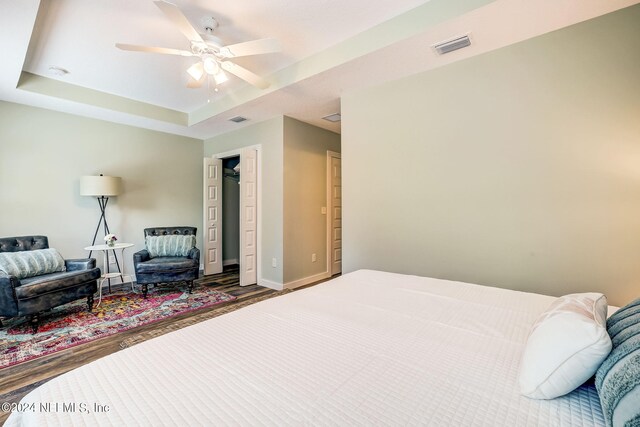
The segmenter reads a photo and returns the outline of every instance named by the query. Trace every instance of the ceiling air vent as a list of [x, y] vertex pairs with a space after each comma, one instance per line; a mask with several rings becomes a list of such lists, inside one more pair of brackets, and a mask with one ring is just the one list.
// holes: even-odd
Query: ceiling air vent
[[435, 51], [440, 55], [441, 55], [463, 48], [471, 45], [471, 41], [469, 35], [465, 35], [444, 42], [438, 43], [432, 46]]
[[323, 119], [332, 122], [336, 122], [341, 121], [341, 114], [339, 113], [336, 113], [323, 117]]
[[236, 123], [240, 123], [249, 120], [245, 117], [241, 116], [236, 116], [228, 120]]

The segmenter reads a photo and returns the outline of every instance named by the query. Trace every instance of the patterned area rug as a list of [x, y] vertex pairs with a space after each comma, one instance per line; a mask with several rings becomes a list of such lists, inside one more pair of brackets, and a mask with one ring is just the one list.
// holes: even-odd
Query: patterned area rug
[[0, 369], [130, 329], [196, 310], [235, 300], [234, 296], [201, 285], [194, 288], [192, 295], [183, 292], [177, 287], [150, 289], [147, 299], [143, 299], [141, 294], [124, 291], [114, 292], [103, 297], [100, 307], [95, 307], [91, 313], [87, 312], [86, 298], [56, 308], [44, 314], [41, 318], [38, 333], [32, 334], [27, 318], [17, 318], [3, 321], [4, 325], [0, 330]]

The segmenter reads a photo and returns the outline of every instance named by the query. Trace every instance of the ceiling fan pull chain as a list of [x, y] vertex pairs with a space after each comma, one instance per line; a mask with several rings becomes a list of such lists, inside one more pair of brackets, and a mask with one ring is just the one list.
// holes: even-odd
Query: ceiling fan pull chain
[[207, 104], [209, 104], [211, 99], [211, 95], [210, 80], [208, 75], [206, 76], [207, 82]]

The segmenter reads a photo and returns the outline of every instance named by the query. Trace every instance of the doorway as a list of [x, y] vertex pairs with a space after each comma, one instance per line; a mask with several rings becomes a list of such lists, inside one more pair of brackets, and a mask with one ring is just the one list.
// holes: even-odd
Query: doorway
[[[260, 145], [218, 154], [204, 159], [204, 257], [204, 268], [205, 276], [222, 272], [225, 262], [234, 264], [234, 242], [238, 243], [237, 261], [239, 265], [240, 285], [245, 286], [258, 283], [259, 274], [258, 251], [261, 235], [260, 218], [258, 209], [261, 196], [261, 180], [258, 175], [260, 170], [261, 154]], [[237, 216], [234, 212], [234, 198], [238, 194]], [[236, 234], [234, 225], [236, 220], [238, 225]], [[236, 185], [240, 194], [234, 192]]]
[[222, 257], [223, 267], [236, 264], [239, 264], [240, 256], [240, 183], [241, 179], [240, 170], [240, 156], [236, 156], [222, 159], [223, 176], [222, 187], [222, 216], [225, 220], [222, 224]]

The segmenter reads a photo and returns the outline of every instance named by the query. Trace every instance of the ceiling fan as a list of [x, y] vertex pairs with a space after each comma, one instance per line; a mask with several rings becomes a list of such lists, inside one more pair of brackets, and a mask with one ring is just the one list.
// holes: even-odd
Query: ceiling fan
[[[217, 85], [227, 80], [226, 71], [261, 89], [265, 89], [270, 86], [269, 82], [249, 70], [234, 63], [230, 60], [237, 57], [277, 52], [281, 50], [279, 41], [272, 38], [261, 39], [224, 46], [220, 42], [212, 41], [216, 37], [209, 37], [207, 41], [198, 33], [178, 7], [171, 3], [164, 1], [153, 1], [156, 5], [165, 15], [168, 19], [174, 23], [190, 42], [190, 50], [184, 50], [168, 48], [139, 46], [130, 44], [116, 43], [117, 48], [128, 51], [135, 51], [174, 55], [189, 57], [199, 57], [200, 61], [191, 66], [187, 71], [191, 79], [186, 87], [193, 88], [201, 87], [207, 76], [211, 76]], [[206, 31], [210, 32], [214, 29], [209, 25]], [[217, 24], [211, 17], [211, 22]]]

